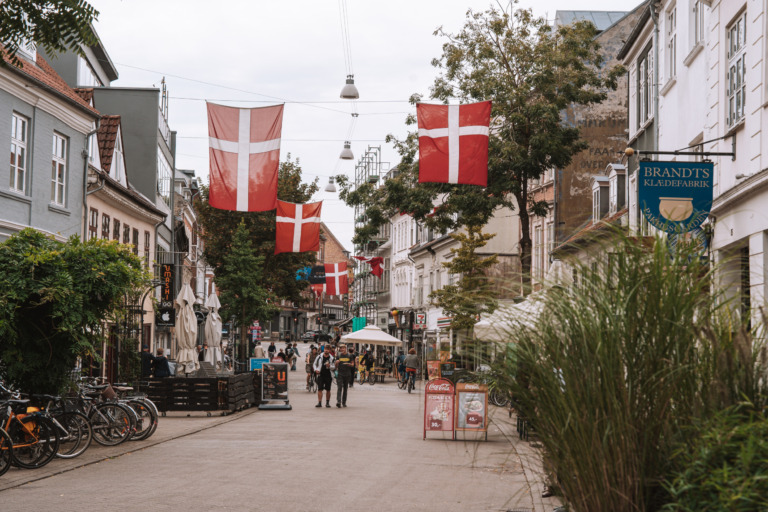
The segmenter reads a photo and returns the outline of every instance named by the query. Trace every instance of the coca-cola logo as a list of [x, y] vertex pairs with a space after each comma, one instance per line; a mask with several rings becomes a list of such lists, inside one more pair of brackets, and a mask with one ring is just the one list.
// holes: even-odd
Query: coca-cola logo
[[469, 390], [479, 390], [480, 388], [481, 387], [477, 384], [465, 384], [464, 387], [464, 389]]
[[450, 383], [446, 383], [434, 384], [430, 383], [428, 390], [430, 392], [450, 392], [452, 391], [452, 387]]

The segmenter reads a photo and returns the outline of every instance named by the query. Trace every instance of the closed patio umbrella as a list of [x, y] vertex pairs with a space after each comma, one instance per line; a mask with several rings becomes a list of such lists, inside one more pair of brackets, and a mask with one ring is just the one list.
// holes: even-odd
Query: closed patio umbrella
[[205, 305], [210, 309], [205, 324], [205, 339], [209, 348], [207, 352], [205, 360], [213, 365], [217, 370], [221, 370], [223, 365], [222, 350], [221, 351], [222, 320], [218, 312], [221, 306], [220, 302], [216, 294], [212, 293], [208, 298]]
[[197, 319], [194, 312], [193, 307], [195, 300], [194, 294], [189, 284], [185, 282], [177, 297], [175, 303], [175, 308], [177, 309], [175, 330], [178, 350], [177, 351], [177, 368], [183, 368], [184, 373], [191, 373], [199, 367], [195, 346], [197, 338]]

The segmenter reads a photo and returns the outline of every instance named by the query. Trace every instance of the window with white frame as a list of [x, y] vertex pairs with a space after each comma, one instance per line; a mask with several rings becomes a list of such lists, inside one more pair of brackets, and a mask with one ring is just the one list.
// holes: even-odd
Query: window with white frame
[[67, 151], [67, 140], [60, 134], [54, 133], [53, 138], [52, 172], [51, 193], [51, 202], [60, 205], [65, 205], [66, 197], [67, 165], [66, 161]]
[[745, 112], [746, 52], [746, 11], [737, 17], [735, 21], [726, 29], [727, 37], [727, 49], [728, 65], [726, 78], [728, 102], [726, 122], [728, 126], [733, 126], [742, 120]]
[[674, 7], [666, 12], [666, 45], [667, 55], [666, 53], [667, 64], [666, 68], [668, 75], [666, 80], [670, 80], [676, 77], [676, 68], [677, 46], [676, 21], [677, 23], [676, 7]]
[[592, 214], [593, 224], [597, 224], [600, 219], [600, 196], [599, 189], [595, 189], [593, 192], [593, 210]]
[[78, 87], [98, 87], [103, 85], [91, 67], [85, 59], [79, 56], [78, 61], [78, 77], [77, 79]]
[[705, 6], [702, 0], [694, 0], [692, 10], [692, 17], [691, 21], [692, 27], [691, 33], [692, 37], [692, 47], [703, 43], [704, 37], [704, 12]]
[[540, 278], [543, 276], [543, 253], [542, 226], [535, 226], [534, 231], [533, 264], [533, 273], [535, 277]]
[[25, 192], [27, 173], [27, 151], [28, 129], [28, 119], [15, 113], [12, 116], [11, 139], [10, 164], [10, 189], [21, 193]]
[[158, 155], [157, 159], [158, 173], [158, 191], [160, 195], [169, 206], [170, 204], [171, 182], [171, 167], [168, 161], [165, 157], [161, 149], [158, 146]]
[[122, 179], [125, 174], [124, 161], [124, 157], [122, 143], [122, 136], [116, 137], [113, 159], [113, 163], [112, 168], [110, 173], [115, 180], [122, 183]]
[[652, 48], [650, 45], [643, 53], [638, 60], [637, 65], [637, 74], [638, 78], [637, 95], [638, 127], [642, 127], [645, 123], [651, 119], [653, 115], [653, 55]]
[[546, 226], [546, 245], [548, 254], [550, 254], [554, 251], [555, 245], [554, 222], [548, 222]]

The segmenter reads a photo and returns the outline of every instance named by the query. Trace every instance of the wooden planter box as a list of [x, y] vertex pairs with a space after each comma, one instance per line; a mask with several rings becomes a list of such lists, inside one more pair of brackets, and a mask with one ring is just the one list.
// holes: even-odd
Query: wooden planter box
[[231, 411], [240, 410], [256, 403], [251, 373], [227, 377], [207, 378], [180, 378], [172, 377], [147, 381], [143, 389], [158, 408], [159, 412], [176, 411], [211, 411], [222, 410]]

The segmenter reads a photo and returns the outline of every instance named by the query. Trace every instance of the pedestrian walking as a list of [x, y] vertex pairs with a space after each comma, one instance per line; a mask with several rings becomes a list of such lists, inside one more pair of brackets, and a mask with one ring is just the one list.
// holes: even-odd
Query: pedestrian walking
[[326, 407], [331, 408], [330, 404], [331, 386], [333, 378], [333, 372], [335, 369], [335, 361], [332, 355], [327, 351], [326, 351], [316, 357], [313, 366], [317, 381], [318, 387], [318, 402], [316, 407], [322, 407], [322, 394], [325, 389], [326, 394]]
[[296, 365], [298, 360], [301, 356], [299, 351], [298, 344], [297, 342], [294, 342], [292, 347], [293, 351], [293, 356], [291, 362], [291, 371], [296, 371]]
[[355, 362], [353, 357], [348, 353], [346, 345], [343, 344], [339, 346], [339, 350], [336, 367], [338, 372], [337, 381], [337, 408], [347, 407], [347, 394], [348, 388], [352, 379]]
[[262, 359], [266, 357], [265, 352], [262, 346], [261, 342], [257, 342], [254, 348], [253, 353], [254, 357]]
[[198, 356], [198, 361], [201, 362], [205, 361], [208, 349], [208, 344], [206, 343], [205, 342], [201, 350], [199, 351]]
[[310, 352], [306, 355], [305, 365], [307, 376], [306, 381], [307, 389], [309, 392], [310, 384], [310, 378], [314, 376], [313, 364], [318, 354], [317, 348], [315, 346], [311, 346]]

